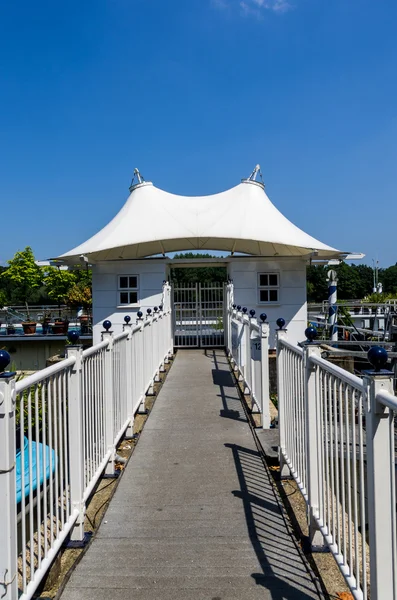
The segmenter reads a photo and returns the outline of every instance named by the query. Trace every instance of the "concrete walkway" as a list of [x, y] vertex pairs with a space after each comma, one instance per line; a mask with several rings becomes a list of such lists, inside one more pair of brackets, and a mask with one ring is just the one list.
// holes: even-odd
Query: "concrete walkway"
[[62, 596], [62, 600], [304, 600], [321, 598], [287, 530], [245, 416], [223, 351], [185, 350], [179, 351], [109, 508], [94, 541], [73, 574]]

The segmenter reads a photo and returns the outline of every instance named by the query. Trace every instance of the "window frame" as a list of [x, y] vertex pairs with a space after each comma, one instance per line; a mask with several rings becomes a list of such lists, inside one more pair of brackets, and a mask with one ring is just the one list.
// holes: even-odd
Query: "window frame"
[[[280, 271], [264, 271], [257, 273], [258, 305], [280, 305]], [[261, 276], [265, 276], [277, 275], [277, 285], [270, 285], [268, 280], [268, 285], [260, 285], [261, 280]], [[277, 300], [261, 300], [261, 291], [268, 291], [270, 297], [270, 291], [277, 291]]]
[[[121, 274], [117, 275], [117, 307], [120, 308], [131, 307], [135, 307], [139, 306], [140, 302], [140, 298], [139, 294], [140, 290], [140, 284], [139, 275], [131, 273], [132, 274]], [[121, 287], [120, 281], [124, 277], [128, 278], [132, 277], [136, 278], [137, 287]], [[132, 302], [124, 303], [121, 302], [121, 293], [126, 293], [130, 294], [132, 292], [136, 292], [137, 296], [136, 302]], [[128, 284], [130, 283], [128, 279]]]

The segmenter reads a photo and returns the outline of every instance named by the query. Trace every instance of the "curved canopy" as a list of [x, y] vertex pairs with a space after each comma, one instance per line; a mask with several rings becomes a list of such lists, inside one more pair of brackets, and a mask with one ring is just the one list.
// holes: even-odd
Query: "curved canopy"
[[122, 208], [109, 224], [88, 240], [60, 257], [70, 263], [84, 254], [92, 263], [101, 260], [136, 259], [170, 252], [196, 250], [215, 250], [263, 256], [307, 256], [314, 252], [317, 258], [337, 258], [346, 254], [322, 243], [298, 228], [279, 212], [266, 195], [263, 184], [249, 179], [228, 190], [211, 196], [191, 197], [177, 196], [164, 191], [145, 181], [131, 187], [131, 194]]

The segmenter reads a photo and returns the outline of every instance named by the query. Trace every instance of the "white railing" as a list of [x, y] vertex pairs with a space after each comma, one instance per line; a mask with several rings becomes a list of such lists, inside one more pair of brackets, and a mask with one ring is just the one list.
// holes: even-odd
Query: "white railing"
[[[308, 505], [310, 539], [313, 550], [319, 549], [326, 544], [332, 553], [355, 599], [396, 600], [396, 580], [397, 574], [396, 551], [395, 455], [394, 422], [397, 411], [397, 399], [392, 393], [394, 383], [390, 372], [368, 372], [362, 379], [323, 359], [319, 346], [309, 343], [302, 348], [293, 346], [288, 342], [285, 329], [277, 332], [277, 361], [281, 475], [285, 477], [287, 469], [296, 481]], [[367, 527], [369, 531], [369, 544], [366, 533]]]
[[[269, 328], [268, 323], [263, 322], [259, 324], [255, 316], [255, 311], [251, 310], [248, 316], [246, 307], [241, 310], [230, 307], [225, 309], [227, 322], [225, 327], [226, 339], [226, 348], [234, 369], [238, 374], [239, 379], [244, 383], [244, 393], [249, 393], [253, 401], [253, 410], [262, 414], [262, 428], [270, 428], [269, 387], [269, 358], [268, 354]], [[227, 300], [230, 294], [228, 289]]]
[[171, 312], [157, 310], [138, 320], [137, 325], [126, 324], [123, 332], [116, 336], [109, 331], [111, 324], [107, 322], [102, 342], [84, 351], [80, 345], [67, 346], [67, 356], [63, 361], [15, 383], [14, 374], [5, 372], [0, 378], [0, 597], [7, 600], [30, 599], [49, 568], [53, 559], [67, 538], [79, 542], [84, 540], [84, 520], [86, 504], [103, 472], [115, 474], [116, 446], [125, 433], [132, 433], [134, 416], [172, 352]]

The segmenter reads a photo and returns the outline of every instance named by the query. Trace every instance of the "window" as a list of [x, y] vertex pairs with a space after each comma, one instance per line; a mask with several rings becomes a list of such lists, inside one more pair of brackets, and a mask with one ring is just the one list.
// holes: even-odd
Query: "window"
[[259, 303], [279, 303], [279, 273], [258, 273]]
[[138, 298], [139, 284], [137, 275], [123, 275], [118, 277], [118, 305], [129, 305], [138, 303]]

